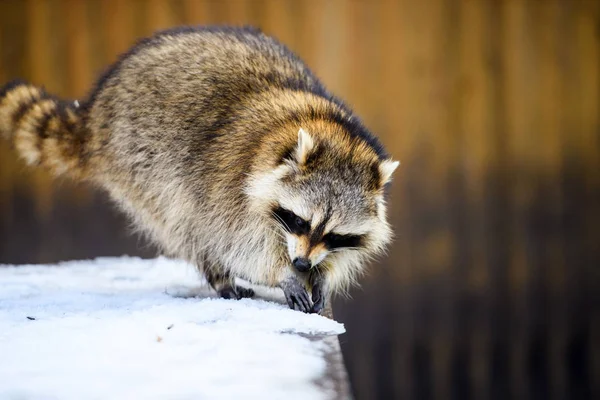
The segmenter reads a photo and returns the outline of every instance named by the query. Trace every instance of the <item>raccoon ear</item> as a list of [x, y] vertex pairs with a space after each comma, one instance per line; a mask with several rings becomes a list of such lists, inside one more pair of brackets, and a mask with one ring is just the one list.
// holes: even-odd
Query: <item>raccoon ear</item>
[[379, 165], [380, 181], [381, 187], [391, 181], [391, 178], [393, 173], [399, 165], [401, 163], [398, 161], [394, 161], [389, 159], [382, 161]]
[[298, 132], [298, 142], [296, 150], [296, 160], [299, 166], [303, 165], [306, 161], [310, 152], [314, 148], [314, 143], [312, 138], [309, 133], [307, 133], [304, 129], [300, 128]]

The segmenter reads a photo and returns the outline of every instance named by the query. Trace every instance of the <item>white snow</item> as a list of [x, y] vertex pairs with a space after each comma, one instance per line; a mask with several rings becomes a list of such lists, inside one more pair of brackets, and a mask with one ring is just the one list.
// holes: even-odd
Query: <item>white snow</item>
[[[309, 339], [306, 335], [331, 335], [344, 333], [343, 325], [318, 315], [308, 315], [288, 309], [285, 305], [270, 301], [245, 299], [239, 301], [218, 299], [205, 287], [194, 269], [185, 263], [161, 258], [150, 260], [124, 257], [62, 263], [54, 266], [0, 266], [0, 399], [272, 399], [315, 399], [327, 397], [327, 391], [315, 382], [325, 373], [324, 344]], [[262, 296], [271, 297], [276, 292], [258, 289]]]

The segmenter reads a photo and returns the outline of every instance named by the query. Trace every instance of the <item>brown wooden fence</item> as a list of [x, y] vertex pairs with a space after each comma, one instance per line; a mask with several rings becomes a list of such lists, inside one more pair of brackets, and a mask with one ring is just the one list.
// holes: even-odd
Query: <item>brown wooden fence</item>
[[[152, 0], [0, 0], [0, 83], [18, 76], [46, 86], [48, 90], [67, 97], [84, 97], [98, 73], [139, 37], [178, 24], [253, 24], [278, 37], [306, 60], [332, 91], [348, 101], [401, 162], [390, 201], [397, 237], [388, 257], [374, 267], [362, 290], [353, 292], [354, 300], [338, 302], [338, 317], [345, 321], [349, 332], [341, 338], [356, 398], [582, 398], [600, 396], [600, 320], [599, 316], [600, 256], [600, 0], [486, 0], [320, 1], [264, 0], [246, 1]], [[26, 170], [4, 143], [0, 144], [0, 262], [43, 262], [123, 253], [151, 255], [135, 238], [127, 237], [124, 219], [109, 208], [103, 195], [67, 183], [53, 184], [43, 171]]]

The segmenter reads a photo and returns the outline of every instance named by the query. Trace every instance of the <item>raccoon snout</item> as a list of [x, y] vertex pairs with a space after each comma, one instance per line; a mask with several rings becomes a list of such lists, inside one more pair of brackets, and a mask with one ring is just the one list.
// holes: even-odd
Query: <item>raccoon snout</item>
[[311, 263], [310, 259], [297, 257], [292, 262], [293, 266], [295, 267], [298, 272], [307, 272], [311, 267]]

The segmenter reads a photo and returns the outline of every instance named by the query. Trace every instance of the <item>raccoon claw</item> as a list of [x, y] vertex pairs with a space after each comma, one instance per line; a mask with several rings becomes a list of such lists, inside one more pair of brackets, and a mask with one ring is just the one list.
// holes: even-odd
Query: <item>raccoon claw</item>
[[239, 297], [235, 290], [232, 286], [226, 286], [218, 291], [218, 293], [221, 298], [228, 299], [236, 299], [236, 301]]
[[324, 309], [325, 305], [325, 295], [323, 290], [323, 286], [322, 282], [314, 282], [312, 290], [312, 297], [313, 305], [311, 309], [311, 313], [320, 313]]
[[322, 293], [321, 291], [316, 292], [315, 290], [312, 297], [313, 301], [313, 305], [311, 309], [311, 313], [316, 313], [318, 314], [324, 309], [325, 305], [325, 298]]
[[227, 286], [218, 291], [220, 297], [226, 299], [233, 299], [238, 300], [242, 298], [250, 298], [254, 296], [254, 290], [250, 288], [235, 287], [231, 286]]
[[311, 308], [310, 301], [308, 297], [308, 293], [303, 293], [289, 294], [286, 297], [288, 304], [292, 309], [306, 313], [310, 313]]
[[281, 284], [281, 287], [284, 292], [286, 300], [290, 308], [299, 311], [306, 313], [310, 313], [311, 309], [310, 299], [308, 293], [302, 284], [295, 278], [292, 278], [285, 281]]

